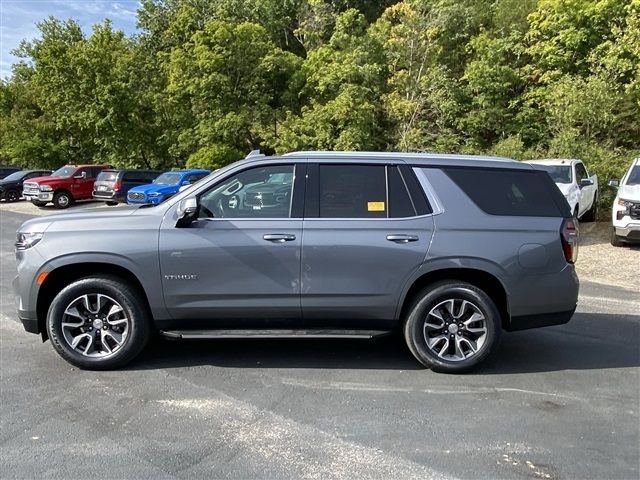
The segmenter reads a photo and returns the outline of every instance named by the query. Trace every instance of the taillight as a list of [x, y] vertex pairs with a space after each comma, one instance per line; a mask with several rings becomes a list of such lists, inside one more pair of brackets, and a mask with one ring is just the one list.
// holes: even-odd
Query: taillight
[[112, 188], [115, 192], [116, 191], [120, 190], [121, 186], [121, 183], [118, 181], [117, 181], [113, 184]]
[[566, 261], [572, 264], [576, 262], [578, 255], [578, 239], [579, 233], [577, 220], [573, 218], [565, 218], [562, 225], [561, 232], [561, 241]]

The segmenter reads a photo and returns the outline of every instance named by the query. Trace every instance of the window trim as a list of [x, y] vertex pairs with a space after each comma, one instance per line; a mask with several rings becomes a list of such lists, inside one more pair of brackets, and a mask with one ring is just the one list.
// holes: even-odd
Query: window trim
[[[228, 175], [217, 180], [195, 195], [199, 206], [201, 197], [213, 188], [232, 177], [239, 175], [246, 171], [256, 168], [266, 168], [278, 166], [293, 166], [293, 171], [294, 179], [292, 187], [292, 197], [289, 217], [263, 217], [257, 218], [235, 217], [227, 217], [223, 218], [217, 217], [212, 217], [198, 218], [196, 222], [207, 221], [205, 222], [218, 221], [231, 221], [235, 222], [240, 221], [287, 221], [294, 220], [299, 221], [303, 220], [305, 196], [306, 172], [307, 166], [304, 162], [284, 162], [249, 165], [239, 170], [235, 170]], [[297, 175], [298, 170], [305, 173]], [[301, 193], [297, 194], [298, 189]]]

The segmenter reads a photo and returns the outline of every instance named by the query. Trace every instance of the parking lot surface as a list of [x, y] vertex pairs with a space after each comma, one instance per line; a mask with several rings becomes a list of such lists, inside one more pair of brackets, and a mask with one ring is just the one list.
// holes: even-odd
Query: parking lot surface
[[574, 320], [563, 326], [506, 334], [494, 358], [470, 375], [448, 376], [425, 370], [412, 358], [398, 335], [373, 342], [297, 340], [177, 343], [156, 339], [140, 358], [123, 371], [89, 372], [71, 368], [35, 335], [25, 333], [15, 317], [10, 281], [15, 273], [13, 246], [16, 228], [31, 215], [3, 209], [0, 213], [0, 478], [543, 478], [637, 478], [640, 474], [640, 295], [637, 290], [582, 280], [580, 302]]

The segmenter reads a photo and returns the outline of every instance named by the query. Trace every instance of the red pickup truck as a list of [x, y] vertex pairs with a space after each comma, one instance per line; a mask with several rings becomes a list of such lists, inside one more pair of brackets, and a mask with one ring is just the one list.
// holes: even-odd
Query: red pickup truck
[[48, 176], [33, 178], [23, 184], [23, 197], [37, 206], [43, 206], [50, 202], [57, 208], [64, 209], [79, 200], [92, 199], [93, 185], [97, 176], [103, 169], [114, 168], [110, 165], [67, 165], [57, 170]]

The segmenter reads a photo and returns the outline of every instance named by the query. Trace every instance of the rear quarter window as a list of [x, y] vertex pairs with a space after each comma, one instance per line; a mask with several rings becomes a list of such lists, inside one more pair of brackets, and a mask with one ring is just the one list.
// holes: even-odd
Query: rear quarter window
[[498, 169], [447, 168], [443, 170], [467, 195], [480, 209], [491, 215], [520, 216], [561, 217], [565, 214], [557, 203], [557, 195], [552, 189], [558, 190], [546, 172], [537, 171]]

